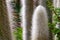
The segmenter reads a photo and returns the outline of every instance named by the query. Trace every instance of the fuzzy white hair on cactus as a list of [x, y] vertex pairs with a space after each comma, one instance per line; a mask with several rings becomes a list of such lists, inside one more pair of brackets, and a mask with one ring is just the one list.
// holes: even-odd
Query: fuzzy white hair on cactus
[[34, 13], [32, 19], [32, 27], [31, 36], [31, 40], [49, 40], [49, 33], [48, 22], [47, 13], [45, 7], [44, 7], [40, 5], [39, 6], [38, 5], [34, 11]]
[[24, 15], [25, 11], [25, 6], [22, 6], [21, 11], [21, 15], [20, 13], [21, 19], [21, 23], [22, 21], [21, 25], [23, 28], [26, 24], [25, 20], [26, 22], [25, 17], [25, 13]]
[[25, 0], [21, 0], [21, 5], [24, 6], [25, 6]]

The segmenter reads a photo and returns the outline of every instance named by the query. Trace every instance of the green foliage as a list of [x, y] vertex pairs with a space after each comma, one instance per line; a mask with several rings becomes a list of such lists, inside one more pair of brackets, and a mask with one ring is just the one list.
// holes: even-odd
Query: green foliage
[[53, 23], [49, 23], [48, 25], [50, 29], [51, 27], [51, 32], [55, 34], [54, 35], [58, 34], [57, 35], [58, 40], [60, 40], [60, 29], [58, 28], [56, 28], [57, 21], [58, 22], [60, 22], [60, 8], [54, 8], [53, 3], [52, 5], [52, 0], [47, 0], [46, 4], [47, 2], [47, 6], [52, 12], [53, 13], [54, 13], [53, 19]]
[[55, 24], [48, 23], [49, 28], [51, 28], [53, 30], [55, 28]]
[[[60, 14], [59, 16], [60, 11], [59, 13], [60, 9], [59, 8], [55, 8], [56, 15], [54, 16], [57, 16], [53, 18], [56, 18], [54, 20], [56, 23], [57, 25], [57, 22], [60, 22]], [[56, 40], [60, 40], [60, 36], [59, 32], [60, 34], [60, 29], [56, 28], [55, 29], [53, 32], [55, 34], [57, 34], [57, 38], [59, 39]]]
[[56, 13], [57, 15], [56, 14], [57, 18], [55, 18], [59, 20], [56, 21], [60, 22], [60, 8], [55, 8]]
[[46, 5], [47, 3], [47, 6], [51, 11], [54, 10], [54, 6], [51, 4], [53, 3], [52, 0], [47, 0]]
[[14, 33], [16, 37], [16, 40], [22, 40], [22, 28], [18, 27], [17, 27], [15, 32]]
[[56, 28], [53, 28], [55, 29], [51, 31], [55, 34], [55, 35], [59, 33], [60, 33], [60, 29]]

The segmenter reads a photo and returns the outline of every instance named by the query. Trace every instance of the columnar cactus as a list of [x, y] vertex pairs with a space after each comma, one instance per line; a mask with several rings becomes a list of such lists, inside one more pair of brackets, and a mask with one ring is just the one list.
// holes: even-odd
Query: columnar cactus
[[31, 24], [33, 11], [33, 0], [21, 0], [22, 2], [22, 7], [21, 11], [22, 21], [21, 19], [22, 23], [23, 33], [23, 40], [30, 40], [31, 32], [30, 33], [31, 28]]
[[53, 0], [53, 4], [55, 8], [60, 7], [60, 0]]
[[9, 23], [8, 18], [8, 14], [7, 16], [8, 12], [7, 14], [6, 4], [5, 0], [3, 1], [4, 0], [0, 0], [0, 40], [11, 40], [11, 35]]
[[11, 35], [12, 39], [10, 40], [16, 40], [14, 34], [13, 33], [15, 29], [13, 28], [17, 27], [16, 24], [16, 22], [14, 18], [16, 17], [14, 16], [16, 12], [17, 11], [13, 8], [15, 7], [14, 0], [6, 0], [7, 9], [8, 13], [9, 20], [9, 24], [11, 32]]
[[31, 36], [31, 40], [49, 40], [49, 34], [48, 21], [46, 9], [42, 6], [40, 4], [34, 11], [33, 17], [32, 20], [32, 29]]

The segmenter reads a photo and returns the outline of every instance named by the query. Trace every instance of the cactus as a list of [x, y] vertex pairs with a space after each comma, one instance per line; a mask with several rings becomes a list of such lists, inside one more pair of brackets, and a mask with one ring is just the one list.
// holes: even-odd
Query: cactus
[[9, 23], [8, 18], [9, 20], [8, 15], [6, 7], [6, 3], [5, 0], [3, 1], [4, 0], [0, 0], [0, 40], [11, 40], [11, 35]]
[[15, 5], [14, 1], [15, 3], [15, 0], [6, 0], [7, 9], [9, 21], [9, 24], [11, 33], [11, 37], [12, 39], [10, 40], [16, 40], [13, 32], [15, 31], [15, 27], [18, 27], [15, 25], [17, 25], [15, 20], [16, 10], [14, 9]]
[[48, 21], [46, 9], [42, 6], [40, 5], [38, 6], [37, 7], [34, 11], [34, 13], [32, 19], [32, 27], [31, 36], [31, 40], [49, 40], [49, 34]]
[[20, 0], [22, 1], [21, 5], [22, 4], [21, 14], [22, 20], [21, 19], [22, 23], [21, 25], [23, 29], [23, 40], [30, 40], [31, 33], [30, 29], [31, 31], [31, 24], [33, 11], [33, 0]]

